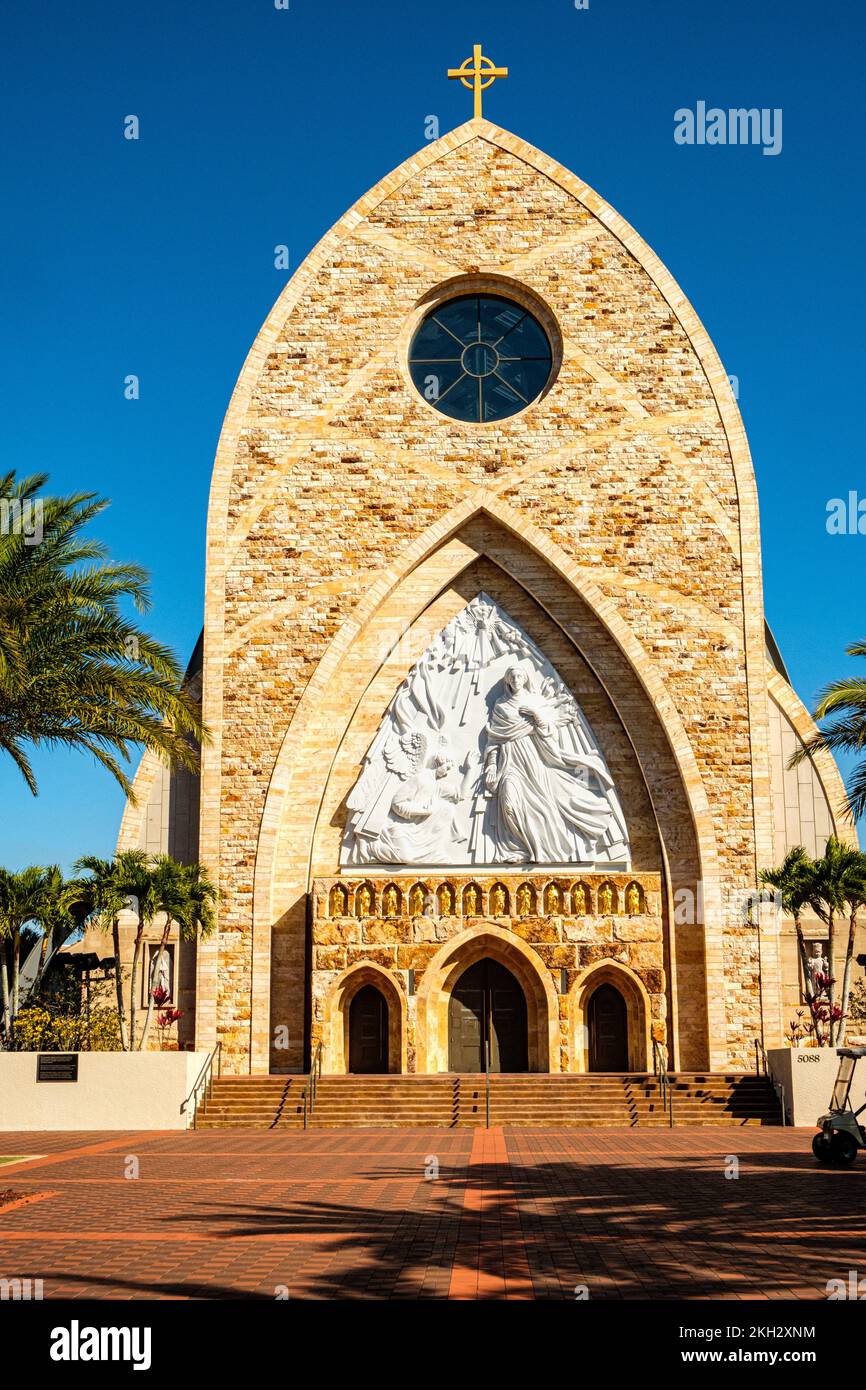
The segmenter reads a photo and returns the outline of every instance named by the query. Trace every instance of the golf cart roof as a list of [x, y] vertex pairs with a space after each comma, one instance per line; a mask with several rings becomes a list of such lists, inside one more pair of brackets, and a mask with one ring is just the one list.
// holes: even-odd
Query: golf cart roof
[[837, 1048], [838, 1056], [851, 1058], [857, 1060], [866, 1057], [866, 1047], [844, 1048]]

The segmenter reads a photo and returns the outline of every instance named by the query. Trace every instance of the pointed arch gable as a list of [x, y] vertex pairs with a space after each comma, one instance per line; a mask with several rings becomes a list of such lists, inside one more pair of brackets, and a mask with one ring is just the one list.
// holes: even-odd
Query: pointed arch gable
[[[205, 816], [202, 828], [202, 852], [207, 862], [217, 862], [219, 845], [217, 816], [209, 810], [219, 799], [220, 735], [224, 649], [223, 611], [230, 484], [240, 432], [260, 375], [288, 314], [297, 305], [313, 279], [343, 239], [358, 230], [370, 211], [433, 163], [444, 158], [469, 141], [480, 138], [500, 147], [546, 176], [584, 205], [621, 243], [647, 273], [679, 320], [701, 363], [727, 435], [741, 504], [748, 509], [749, 542], [742, 551], [747, 592], [745, 610], [763, 619], [763, 601], [756, 538], [758, 534], [757, 495], [745, 430], [723, 366], [693, 307], [652, 249], [605, 200], [569, 170], [525, 141], [481, 118], [468, 122], [426, 146], [389, 173], [342, 216], [303, 261], [278, 298], [258, 334], [243, 365], [228, 408], [217, 447], [209, 505], [207, 531], [205, 682], [204, 718], [216, 734], [203, 762]], [[755, 657], [751, 644], [747, 659], [752, 667]], [[766, 749], [767, 779], [769, 753]]]
[[[223, 748], [224, 670], [230, 658], [225, 626], [231, 489], [242, 430], [253, 415], [257, 389], [289, 315], [303, 300], [322, 270], [352, 235], [383, 247], [383, 235], [364, 226], [369, 213], [436, 163], [475, 140], [497, 147], [551, 180], [588, 210], [645, 272], [688, 338], [707, 383], [727, 440], [739, 507], [747, 685], [755, 794], [756, 856], [769, 826], [769, 756], [763, 664], [763, 620], [755, 488], [745, 436], [724, 370], [693, 309], [659, 261], [628, 224], [573, 174], [524, 142], [485, 121], [472, 121], [428, 146], [381, 181], [338, 221], [302, 264], [280, 296], [251, 348], [229, 405], [217, 451], [208, 517], [204, 716], [215, 735], [203, 758], [201, 857], [224, 879], [238, 872], [229, 854], [222, 866], [221, 821], [225, 821]], [[487, 488], [464, 486], [467, 494], [410, 543], [397, 571], [392, 566], [378, 572], [365, 599], [352, 610], [327, 649], [296, 709], [276, 762], [263, 761], [254, 795], [264, 796], [251, 894], [246, 881], [252, 871], [242, 864], [244, 884], [231, 925], [233, 933], [242, 917], [241, 949], [246, 949], [247, 911], [251, 901], [250, 969], [253, 1000], [250, 1053], [253, 1069], [267, 1065], [268, 999], [272, 962], [270, 931], [277, 911], [288, 911], [292, 891], [274, 858], [282, 807], [292, 785], [291, 752], [306, 748], [314, 761], [328, 757], [311, 738], [313, 705], [328, 702], [327, 674], [337, 672], [347, 651], [396, 584], [412, 581], [409, 565], [422, 568], [435, 552], [453, 544], [455, 559], [461, 525], [473, 515], [489, 515], [545, 558], [606, 626], [658, 712], [681, 776], [685, 768], [690, 811], [701, 847], [702, 869], [709, 918], [718, 882], [715, 830], [694, 755], [673, 702], [635, 635], [602, 593], [519, 507], [500, 502]], [[218, 937], [199, 952], [198, 1034], [203, 1043], [216, 1038]], [[721, 944], [708, 936], [706, 946], [712, 1008], [724, 997]], [[433, 282], [468, 270], [432, 253], [418, 258]], [[372, 364], [361, 362], [347, 378], [343, 394], [347, 396], [368, 377]], [[303, 958], [295, 948], [280, 964], [287, 974], [303, 972]], [[505, 264], [481, 266], [480, 271], [520, 275], [519, 257]], [[552, 239], [531, 249], [538, 262], [559, 249]], [[724, 1021], [719, 1013], [709, 1030], [723, 1053]], [[232, 1047], [246, 1026], [243, 1019], [231, 1021]], [[226, 794], [233, 805], [240, 799], [233, 785]]]
[[[721, 969], [721, 895], [715, 837], [701, 776], [684, 727], [652, 663], [613, 606], [536, 528], [523, 526], [513, 510], [496, 498], [488, 498], [482, 508], [463, 504], [435, 525], [405, 554], [402, 578], [395, 573], [365, 594], [333, 640], [303, 694], [292, 723], [287, 730], [269, 784], [257, 849], [253, 899], [253, 1029], [261, 1047], [266, 1050], [270, 1023], [270, 953], [272, 928], [296, 933], [302, 930], [303, 900], [314, 872], [312, 860], [315, 829], [333, 761], [363, 691], [378, 669], [378, 660], [368, 660], [341, 682], [341, 669], [368, 642], [375, 651], [383, 651], [399, 630], [407, 630], [441, 592], [479, 557], [478, 538], [470, 544], [471, 524], [481, 518], [493, 522], [533, 559], [542, 572], [553, 572], [587, 608], [623, 658], [624, 668], [636, 677], [659, 724], [684, 790], [684, 807], [691, 820], [699, 857], [698, 876], [703, 884], [707, 923], [704, 947], [707, 973], [717, 957]], [[285, 811], [291, 805], [292, 870], [280, 841]], [[713, 995], [702, 980], [700, 990], [707, 993], [708, 1029], [721, 1026], [712, 1016], [722, 990]], [[555, 614], [541, 602], [549, 616], [562, 627], [562, 613]], [[345, 685], [353, 692], [346, 704]]]
[[[293, 776], [303, 765], [300, 751], [306, 730], [317, 713], [322, 723], [332, 715], [325, 697], [351, 647], [363, 639], [379, 613], [393, 634], [408, 628], [438, 593], [478, 556], [479, 551], [461, 541], [459, 532], [476, 517], [487, 517], [501, 524], [513, 538], [535, 554], [544, 567], [555, 572], [598, 619], [628, 663], [663, 725], [689, 798], [701, 851], [704, 878], [711, 878], [717, 868], [717, 853], [706, 794], [691, 745], [675, 706], [651, 660], [614, 605], [551, 540], [500, 499], [488, 494], [474, 506], [467, 500], [430, 527], [403, 555], [402, 577], [392, 569], [367, 591], [332, 641], [305, 690], [285, 737], [269, 783], [257, 854], [255, 910], [272, 916], [277, 904], [261, 899], [260, 893], [271, 890], [274, 841]], [[400, 590], [399, 604], [392, 602]]]

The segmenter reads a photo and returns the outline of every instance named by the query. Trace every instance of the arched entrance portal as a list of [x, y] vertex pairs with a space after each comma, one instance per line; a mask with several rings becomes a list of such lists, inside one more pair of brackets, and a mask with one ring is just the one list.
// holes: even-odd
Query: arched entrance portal
[[518, 981], [508, 969], [493, 959], [483, 958], [467, 969], [453, 987], [449, 1004], [449, 1070], [456, 1072], [484, 1072], [489, 1058], [490, 1070], [496, 1072], [525, 1072], [528, 1068], [528, 1035], [526, 998]]
[[384, 997], [378, 989], [371, 985], [366, 985], [357, 992], [351, 1002], [349, 1012], [349, 1073], [378, 1074], [388, 1072], [388, 1008]]
[[628, 1025], [627, 1005], [624, 997], [616, 987], [608, 983], [603, 983], [595, 990], [590, 999], [587, 1012], [588, 1034], [588, 1069], [592, 1072], [626, 1072], [629, 1068]]

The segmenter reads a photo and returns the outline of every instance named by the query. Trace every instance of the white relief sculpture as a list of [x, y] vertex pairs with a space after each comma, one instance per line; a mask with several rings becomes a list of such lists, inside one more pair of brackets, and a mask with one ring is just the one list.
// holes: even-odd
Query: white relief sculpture
[[[607, 793], [614, 785], [600, 756], [569, 749], [559, 736], [577, 721], [578, 711], [570, 695], [556, 692], [553, 682], [545, 679], [540, 690], [532, 691], [529, 674], [517, 665], [505, 672], [505, 691], [495, 704], [487, 729], [483, 794], [492, 798], [489, 835], [494, 847], [493, 862], [566, 863], [574, 859], [576, 844], [580, 860], [597, 860], [610, 817]], [[594, 772], [601, 788], [595, 791], [577, 773], [586, 770]]]
[[442, 748], [428, 757], [428, 738], [422, 733], [415, 731], [386, 746], [383, 754], [388, 771], [402, 781], [391, 799], [389, 815], [376, 841], [377, 855], [383, 858], [383, 862], [406, 863], [438, 862], [442, 846], [449, 844], [460, 834], [453, 810], [462, 792], [454, 773], [454, 763]]
[[530, 638], [483, 592], [444, 627], [401, 685], [366, 756], [362, 772], [350, 796], [341, 863], [408, 865], [580, 864], [630, 867], [627, 829], [613, 782], [590, 726], [548, 659]]

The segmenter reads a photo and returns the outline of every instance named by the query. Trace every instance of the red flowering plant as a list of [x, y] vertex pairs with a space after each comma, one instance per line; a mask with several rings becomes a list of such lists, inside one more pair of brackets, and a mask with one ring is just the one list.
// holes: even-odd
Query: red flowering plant
[[[182, 1011], [174, 1008], [168, 1008], [158, 1013], [156, 1019], [160, 1050], [165, 1050], [171, 1028], [182, 1017]], [[157, 991], [153, 991], [155, 996]]]
[[793, 1047], [798, 1047], [802, 1039], [806, 1037], [809, 1032], [809, 1028], [803, 1021], [804, 1016], [802, 1010], [798, 1010], [796, 1016], [790, 1023], [786, 1041]]
[[817, 1046], [829, 1046], [837, 1032], [837, 1027], [844, 1015], [840, 1004], [830, 1002], [832, 987], [836, 982], [834, 978], [820, 972], [814, 972], [814, 995], [806, 1001], [809, 1015], [806, 1031], [814, 1037]]
[[788, 1040], [791, 1046], [798, 1047], [805, 1038], [812, 1038], [816, 1047], [830, 1046], [831, 1028], [832, 1023], [834, 1033], [843, 1016], [841, 1005], [829, 1003], [829, 988], [836, 982], [829, 976], [816, 971], [814, 978], [815, 993], [806, 1000], [806, 1009], [800, 1009], [789, 1025]]

